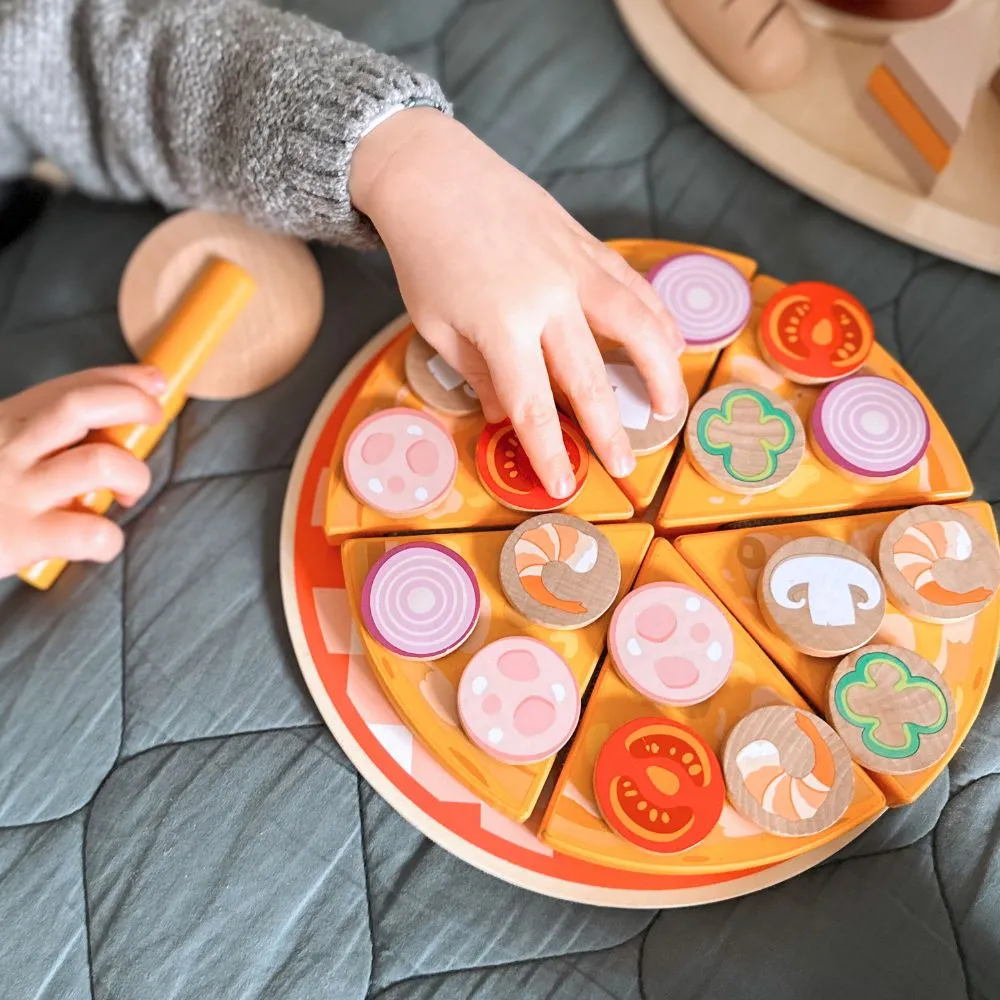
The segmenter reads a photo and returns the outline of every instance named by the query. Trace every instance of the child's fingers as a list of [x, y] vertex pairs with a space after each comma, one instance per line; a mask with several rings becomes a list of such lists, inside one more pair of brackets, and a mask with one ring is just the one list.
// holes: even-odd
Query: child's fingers
[[94, 386], [120, 384], [131, 385], [156, 398], [164, 391], [165, 377], [156, 367], [141, 365], [121, 365], [89, 369], [56, 378], [32, 387], [6, 401], [13, 415], [23, 418], [29, 418], [49, 406], [73, 390]]
[[661, 333], [679, 356], [685, 350], [685, 342], [673, 318], [647, 280], [632, 268], [620, 254], [602, 244], [603, 253], [599, 255], [598, 262], [611, 276], [639, 298], [656, 318]]
[[44, 460], [27, 474], [32, 503], [36, 510], [48, 510], [68, 504], [73, 498], [102, 489], [109, 490], [127, 506], [131, 505], [148, 490], [152, 478], [146, 464], [120, 448], [104, 442], [77, 446]]
[[429, 321], [420, 326], [421, 334], [438, 352], [446, 362], [463, 376], [478, 397], [486, 420], [492, 423], [501, 422], [506, 416], [493, 385], [485, 359], [474, 344], [445, 323]]
[[126, 381], [78, 385], [53, 400], [42, 410], [23, 422], [11, 437], [11, 446], [23, 463], [32, 463], [45, 456], [79, 443], [90, 431], [122, 424], [155, 424], [162, 418], [160, 404], [142, 389]]
[[632, 358], [647, 384], [653, 409], [660, 414], [674, 414], [684, 403], [686, 397], [676, 353], [662, 331], [660, 322], [635, 294], [603, 270], [592, 277], [581, 291], [581, 304], [588, 321], [595, 332], [623, 345]]
[[501, 405], [510, 418], [530, 462], [547, 492], [558, 500], [569, 497], [575, 489], [575, 479], [565, 447], [540, 342], [532, 342], [520, 351], [512, 351], [510, 336], [504, 335], [483, 339], [484, 353]]
[[619, 408], [600, 353], [582, 314], [575, 319], [551, 323], [542, 339], [549, 368], [555, 380], [566, 391], [577, 418], [600, 460], [614, 477], [622, 478], [633, 473], [636, 463], [627, 435], [622, 425]]
[[41, 515], [32, 521], [31, 537], [25, 539], [18, 565], [26, 566], [42, 560], [57, 558], [75, 561], [109, 562], [119, 554], [124, 542], [124, 536], [121, 529], [106, 518], [94, 514], [71, 511], [55, 510]]

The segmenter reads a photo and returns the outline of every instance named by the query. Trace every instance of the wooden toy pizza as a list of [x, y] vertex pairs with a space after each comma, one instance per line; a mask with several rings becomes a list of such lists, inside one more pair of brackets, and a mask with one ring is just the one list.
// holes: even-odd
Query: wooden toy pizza
[[939, 761], [951, 746], [956, 726], [954, 700], [947, 681], [933, 665], [911, 650], [889, 645], [869, 645], [846, 657], [833, 673], [829, 685], [827, 715], [855, 759], [870, 770], [892, 774], [904, 774], [923, 770]]
[[[674, 454], [683, 414], [659, 419], [629, 358], [602, 341], [599, 346], [639, 463], [634, 475], [615, 482], [597, 460], [573, 419], [561, 417], [578, 489], [565, 504], [546, 495], [509, 422], [490, 426], [462, 383], [404, 321], [377, 337], [334, 386], [309, 430], [292, 476], [283, 526], [282, 582], [293, 643], [316, 703], [352, 761], [380, 794], [429, 836], [472, 863], [524, 887], [583, 902], [624, 906], [692, 905], [754, 891], [817, 864], [857, 836], [889, 806], [913, 802], [947, 765], [979, 713], [1000, 640], [996, 527], [988, 505], [961, 503], [972, 487], [951, 437], [918, 387], [874, 341], [871, 320], [849, 293], [809, 281], [785, 290], [743, 257], [689, 245], [631, 239], [613, 245], [676, 308], [690, 346], [679, 360], [692, 404], [681, 455]], [[665, 486], [663, 508], [648, 509]]]

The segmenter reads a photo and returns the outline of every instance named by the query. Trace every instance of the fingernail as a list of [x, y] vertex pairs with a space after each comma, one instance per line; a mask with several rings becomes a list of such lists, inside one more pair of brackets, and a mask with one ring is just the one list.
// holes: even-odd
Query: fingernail
[[144, 372], [145, 376], [148, 380], [153, 391], [158, 393], [164, 391], [166, 387], [166, 378], [162, 371], [154, 366], [144, 366]]
[[674, 343], [674, 349], [677, 357], [680, 357], [686, 349], [686, 342], [683, 337], [678, 334], [678, 335]]
[[575, 477], [568, 474], [561, 477], [558, 481], [556, 487], [556, 492], [553, 494], [556, 499], [566, 499], [572, 495], [576, 487]]
[[613, 477], [617, 479], [625, 478], [634, 472], [637, 464], [634, 455], [630, 451], [616, 454], [612, 459], [610, 471]]

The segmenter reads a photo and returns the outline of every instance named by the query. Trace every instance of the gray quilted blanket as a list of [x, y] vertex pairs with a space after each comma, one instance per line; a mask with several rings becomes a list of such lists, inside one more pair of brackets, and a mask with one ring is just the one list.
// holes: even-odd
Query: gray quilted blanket
[[[240, 403], [190, 405], [154, 457], [155, 488], [141, 509], [129, 514], [126, 555], [104, 570], [74, 568], [45, 596], [8, 583], [0, 586], [0, 991], [3, 1000], [302, 998], [413, 1000], [780, 998], [1000, 998], [1000, 684], [949, 770], [914, 807], [890, 813], [840, 857], [780, 887], [744, 899], [689, 911], [633, 912], [596, 909], [544, 899], [484, 876], [425, 840], [366, 787], [320, 721], [301, 681], [285, 628], [278, 587], [278, 522], [288, 471], [306, 423], [328, 385], [359, 346], [402, 308], [385, 258], [319, 248], [329, 304], [320, 338], [304, 364], [282, 384]], [[749, 254], [777, 277], [826, 279], [855, 291], [875, 315], [881, 340], [922, 384], [956, 437], [983, 497], [1000, 505], [1000, 280], [934, 258], [859, 227], [787, 188], [725, 146], [663, 90], [628, 43], [609, 0], [301, 0], [291, 5], [415, 63], [440, 77], [464, 121], [545, 186], [600, 237], [655, 235], [712, 244]], [[33, 228], [0, 255], [0, 395], [69, 369], [128, 359], [114, 316], [118, 282], [129, 253], [162, 215], [156, 208], [104, 205], [69, 194], [53, 198]]]

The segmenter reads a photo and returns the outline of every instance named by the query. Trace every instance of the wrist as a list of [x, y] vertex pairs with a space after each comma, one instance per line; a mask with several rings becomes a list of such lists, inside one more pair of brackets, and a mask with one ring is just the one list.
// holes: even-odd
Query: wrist
[[445, 134], [462, 127], [450, 117], [434, 107], [426, 106], [412, 106], [393, 113], [366, 132], [356, 146], [351, 162], [348, 181], [349, 196], [354, 207], [377, 223], [382, 193], [393, 189], [393, 176], [399, 173], [398, 167], [406, 163], [416, 145], [426, 141], [433, 141], [434, 135]]

